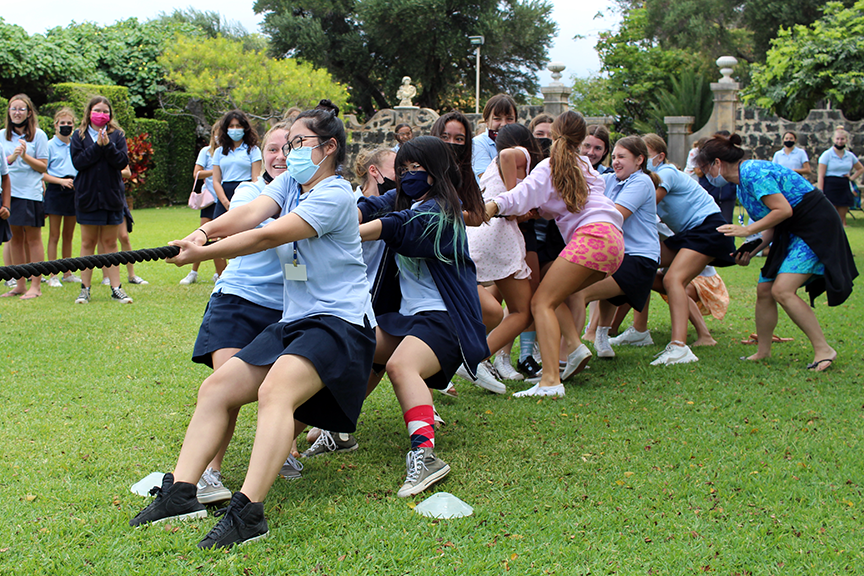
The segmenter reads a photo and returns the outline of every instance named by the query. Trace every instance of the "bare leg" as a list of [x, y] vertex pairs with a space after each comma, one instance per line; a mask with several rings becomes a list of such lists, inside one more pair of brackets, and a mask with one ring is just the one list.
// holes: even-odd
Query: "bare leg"
[[[61, 234], [61, 225], [63, 222], [63, 217], [56, 215], [48, 215], [49, 227], [49, 237], [47, 247], [47, 260], [52, 261], [57, 259], [57, 249]], [[53, 273], [51, 277], [55, 276]]]
[[[773, 283], [772, 294], [775, 301], [780, 304], [796, 325], [803, 331], [810, 341], [814, 352], [813, 362], [825, 359], [836, 359], [837, 353], [827, 342], [814, 311], [807, 303], [798, 296], [796, 292], [811, 275], [807, 274], [785, 274], [779, 274]], [[825, 363], [816, 369], [822, 371], [827, 368], [829, 364]], [[772, 339], [773, 331], [766, 334], [769, 343]], [[761, 346], [762, 334], [757, 332]]]
[[[229, 411], [229, 423], [224, 435], [223, 440], [216, 455], [206, 467], [221, 471], [225, 453], [233, 436], [240, 407], [239, 406]], [[240, 350], [239, 348], [226, 348], [214, 351], [211, 355], [214, 371], [218, 370], [224, 364]]]
[[[623, 322], [630, 311], [632, 307], [628, 304], [624, 304], [617, 307], [615, 314], [610, 326], [610, 334], [614, 333], [617, 334], [620, 332], [620, 326]], [[647, 328], [647, 312], [648, 304], [650, 301], [650, 297], [643, 309], [645, 313], [644, 323], [639, 325], [645, 327], [640, 331], [644, 332]], [[637, 322], [634, 316], [634, 328], [639, 329], [636, 325]]]
[[441, 368], [437, 358], [429, 346], [414, 336], [406, 336], [400, 343], [387, 362], [387, 372], [391, 380], [395, 394], [403, 413], [416, 406], [425, 405], [432, 405], [432, 395], [424, 380], [438, 372]]
[[840, 217], [843, 226], [847, 228], [846, 217], [846, 216], [849, 210], [849, 208], [844, 206], [837, 206], [836, 208]]
[[[99, 245], [99, 250], [101, 254], [113, 253], [117, 251], [117, 239], [121, 225], [110, 225], [108, 226], [100, 226]], [[103, 267], [103, 273], [107, 273], [111, 287], [116, 288], [120, 286], [120, 275], [118, 266]]]
[[[44, 261], [44, 250], [42, 240], [42, 227], [23, 227], [25, 235], [25, 245], [28, 251], [27, 262], [37, 262]], [[21, 297], [21, 299], [28, 299], [37, 297], [41, 295], [41, 275], [31, 276], [31, 286]]]
[[[93, 225], [81, 225], [81, 247], [80, 256], [89, 256], [95, 254], [97, 246], [99, 242], [101, 227]], [[88, 268], [81, 271], [82, 287], [90, 287], [91, 285], [93, 270]]]
[[483, 323], [486, 329], [487, 335], [493, 330], [502, 322], [504, 315], [503, 309], [499, 301], [484, 287], [478, 284], [477, 288], [480, 301], [483, 318]]
[[[125, 220], [119, 225], [118, 238], [122, 251], [131, 251], [132, 247], [128, 231]], [[135, 276], [134, 267], [134, 263], [129, 263], [125, 266], [127, 267], [128, 278]]]
[[748, 360], [756, 360], [770, 357], [773, 333], [778, 321], [777, 303], [772, 294], [774, 282], [763, 282], [758, 284], [757, 289], [757, 298], [755, 308], [755, 319], [758, 342], [758, 347], [756, 353], [748, 357]]
[[[671, 337], [672, 343], [682, 346], [686, 345], [688, 317], [689, 313], [688, 298], [685, 288], [714, 258], [688, 249], [682, 249], [673, 256], [663, 279], [663, 284], [666, 290], [669, 302], [672, 332]], [[673, 254], [661, 244], [661, 260], [665, 262], [667, 256]]]
[[[27, 263], [25, 256], [25, 236], [24, 227], [16, 226], [10, 226], [12, 234], [12, 238], [8, 244], [8, 254], [4, 254], [4, 259], [9, 258], [6, 261], [7, 265], [19, 265]], [[11, 291], [5, 293], [4, 296], [22, 295], [26, 292], [27, 284], [27, 278], [19, 278], [16, 285]]]
[[495, 282], [507, 304], [508, 313], [496, 328], [489, 333], [487, 340], [489, 350], [494, 353], [502, 348], [508, 342], [512, 342], [515, 337], [530, 326], [532, 319], [530, 309], [531, 298], [533, 294], [530, 283], [527, 279], [517, 280], [512, 276]]
[[[590, 311], [588, 325], [584, 335], [584, 339], [593, 342], [596, 336], [596, 330], [598, 326], [599, 319], [598, 312], [598, 305], [595, 301], [588, 305]], [[584, 318], [582, 322], [584, 325]], [[577, 328], [579, 325], [577, 322]]]
[[716, 340], [711, 336], [703, 317], [695, 301], [699, 296], [694, 286], [691, 283], [686, 289], [689, 300], [689, 319], [696, 331], [697, 337], [693, 344], [694, 347], [699, 346], [713, 346], [717, 344]]

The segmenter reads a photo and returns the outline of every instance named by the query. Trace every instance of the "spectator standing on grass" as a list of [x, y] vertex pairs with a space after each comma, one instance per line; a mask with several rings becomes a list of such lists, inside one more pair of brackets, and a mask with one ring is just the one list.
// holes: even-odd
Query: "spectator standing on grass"
[[[74, 194], [74, 179], [77, 173], [71, 158], [70, 138], [76, 122], [73, 110], [66, 106], [55, 112], [54, 121], [55, 136], [48, 142], [48, 161], [47, 170], [43, 177], [45, 184], [44, 207], [49, 220], [49, 238], [47, 248], [48, 261], [57, 260], [58, 252], [57, 248], [62, 234], [62, 258], [70, 258], [72, 254], [72, 243], [76, 224]], [[80, 282], [80, 277], [66, 271], [62, 277], [62, 282]], [[61, 280], [52, 274], [47, 283], [49, 287], [62, 287]]]
[[[47, 135], [38, 127], [37, 113], [30, 98], [23, 93], [12, 97], [9, 102], [4, 129], [0, 131], [0, 141], [8, 170], [11, 189], [11, 202], [6, 208], [8, 223], [11, 230], [10, 252], [12, 265], [42, 261], [44, 257], [41, 230], [44, 225], [43, 189], [42, 176], [47, 169], [48, 151]], [[23, 301], [41, 296], [41, 274], [30, 277], [31, 285], [27, 290], [26, 279], [19, 279], [15, 287], [0, 297], [20, 296]]]
[[8, 172], [8, 167], [6, 161], [0, 161], [0, 245], [7, 243], [11, 238], [11, 231], [7, 221], [10, 214], [11, 192], [11, 187]]
[[797, 146], [797, 136], [795, 132], [788, 131], [783, 134], [782, 140], [783, 144], [783, 148], [774, 153], [772, 161], [793, 171], [803, 176], [811, 173], [811, 169], [807, 153], [804, 149]]
[[833, 146], [821, 154], [819, 160], [817, 186], [835, 207], [839, 215], [843, 226], [846, 227], [846, 216], [849, 210], [854, 204], [854, 195], [851, 183], [864, 173], [864, 168], [858, 158], [850, 151], [846, 149], [849, 138], [848, 134], [842, 126], [835, 129], [832, 140]]
[[258, 134], [250, 124], [245, 114], [239, 110], [234, 110], [225, 114], [220, 122], [218, 147], [213, 155], [212, 181], [217, 200], [213, 215], [214, 220], [227, 211], [235, 190], [240, 183], [246, 181], [256, 182], [261, 172], [261, 153], [258, 147]]

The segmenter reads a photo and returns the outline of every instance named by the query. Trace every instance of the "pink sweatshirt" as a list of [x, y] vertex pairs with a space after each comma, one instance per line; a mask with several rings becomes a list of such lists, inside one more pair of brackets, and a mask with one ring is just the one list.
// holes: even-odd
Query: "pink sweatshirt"
[[554, 219], [565, 242], [569, 242], [578, 227], [599, 222], [611, 223], [621, 231], [624, 219], [612, 201], [605, 196], [605, 182], [596, 170], [591, 166], [586, 157], [580, 157], [580, 165], [589, 188], [588, 198], [582, 210], [577, 213], [570, 212], [563, 200], [552, 184], [552, 175], [549, 158], [544, 160], [520, 183], [511, 190], [493, 198], [500, 208], [501, 215], [523, 215], [536, 207], [543, 218]]

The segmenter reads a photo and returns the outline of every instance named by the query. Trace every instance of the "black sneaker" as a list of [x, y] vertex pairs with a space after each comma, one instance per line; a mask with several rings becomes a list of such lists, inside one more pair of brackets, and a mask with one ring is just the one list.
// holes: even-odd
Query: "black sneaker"
[[534, 358], [534, 357], [529, 355], [522, 361], [517, 364], [517, 369], [524, 374], [530, 378], [536, 377], [540, 372], [541, 368]]
[[224, 515], [216, 525], [198, 545], [201, 549], [218, 548], [229, 548], [234, 545], [239, 545], [261, 539], [266, 538], [269, 533], [267, 522], [264, 513], [263, 503], [258, 502], [253, 503], [241, 492], [235, 492]]
[[183, 482], [174, 482], [173, 474], [168, 473], [163, 476], [162, 486], [151, 489], [150, 494], [156, 496], [155, 500], [131, 520], [129, 524], [133, 527], [151, 523], [157, 523], [168, 520], [188, 520], [206, 517], [207, 513], [205, 507], [197, 501], [197, 485]]

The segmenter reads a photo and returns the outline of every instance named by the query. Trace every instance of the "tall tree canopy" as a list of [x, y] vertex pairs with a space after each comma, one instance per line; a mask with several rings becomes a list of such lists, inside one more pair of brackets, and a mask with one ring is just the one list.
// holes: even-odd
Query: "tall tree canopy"
[[291, 55], [328, 69], [338, 81], [350, 85], [352, 103], [368, 115], [395, 103], [395, 94], [403, 76], [410, 76], [418, 87], [417, 105], [436, 109], [473, 103], [475, 66], [474, 51], [467, 36], [484, 35], [485, 43], [481, 50], [481, 98], [504, 90], [521, 99], [538, 91], [537, 73], [548, 60], [548, 50], [557, 29], [551, 18], [551, 5], [545, 0], [255, 0], [255, 12], [265, 14], [264, 29], [270, 36], [272, 55], [281, 56]]

